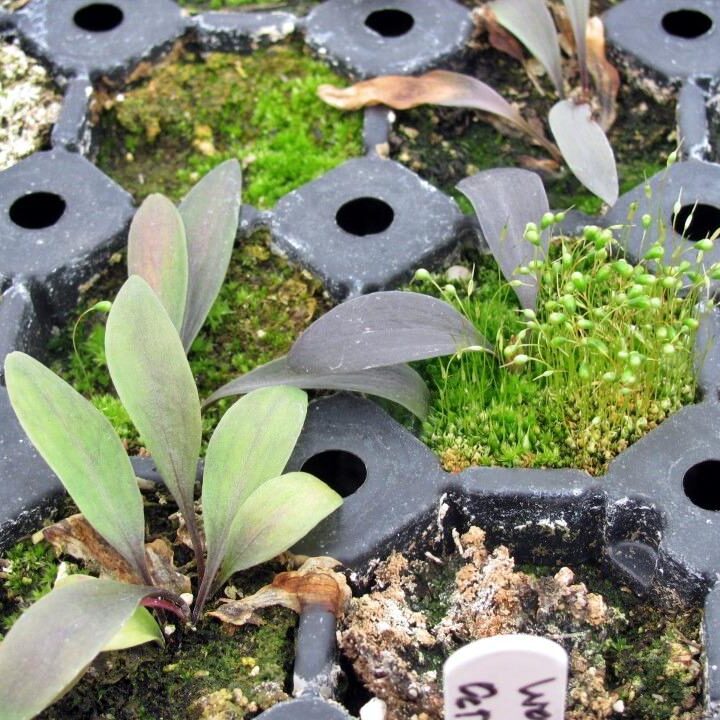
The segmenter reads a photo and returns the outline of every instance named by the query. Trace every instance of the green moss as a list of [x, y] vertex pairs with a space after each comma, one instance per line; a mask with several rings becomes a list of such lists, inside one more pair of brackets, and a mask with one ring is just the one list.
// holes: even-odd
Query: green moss
[[54, 552], [47, 544], [41, 543], [36, 545], [29, 541], [23, 541], [11, 548], [3, 558], [0, 567], [0, 639], [2, 638], [2, 631], [9, 629], [22, 612], [35, 601], [50, 591], [55, 580], [57, 572], [57, 563]]
[[315, 95], [318, 84], [337, 81], [337, 77], [323, 64], [311, 59], [299, 44], [285, 44], [264, 49], [247, 56], [212, 54], [203, 59], [188, 53], [153, 69], [151, 77], [124, 92], [121, 99], [106, 100], [98, 123], [103, 138], [97, 165], [138, 198], [157, 191], [178, 199], [202, 176], [224, 159], [239, 158], [244, 165], [244, 202], [263, 207], [272, 206], [280, 197], [361, 152], [361, 113], [344, 114], [323, 104]]
[[611, 262], [611, 240], [598, 232], [594, 246], [583, 240], [558, 240], [553, 247], [550, 260], [537, 271], [541, 279], [537, 316], [519, 314], [514, 293], [501, 276], [494, 260], [488, 257], [467, 258], [466, 264], [475, 266], [474, 288], [470, 294], [467, 283], [456, 283], [454, 293], [440, 292], [444, 277], [436, 276], [437, 286], [430, 282], [417, 283], [416, 289], [438, 295], [455, 304], [496, 349], [496, 354], [475, 352], [422, 364], [419, 368], [434, 389], [429, 415], [423, 426], [422, 439], [440, 455], [446, 469], [456, 471], [473, 464], [533, 467], [578, 467], [596, 475], [605, 471], [610, 460], [680, 407], [695, 400], [693, 350], [698, 285], [687, 298], [678, 294], [677, 267], [658, 265], [655, 278], [645, 266]]
[[70, 694], [39, 716], [45, 720], [59, 720], [70, 717], [81, 720], [99, 717], [113, 717], [117, 720], [172, 720], [201, 717], [201, 709], [192, 704], [209, 694], [224, 690], [241, 690], [249, 705], [231, 717], [252, 717], [258, 708], [267, 708], [282, 698], [291, 666], [296, 615], [287, 610], [271, 610], [263, 613], [267, 623], [260, 627], [244, 627], [231, 634], [213, 620], [206, 620], [196, 632], [183, 632], [181, 637], [173, 636], [164, 650], [155, 646], [145, 646], [133, 650], [101, 655], [90, 671]]
[[702, 708], [698, 706], [698, 696], [701, 690], [695, 659], [701, 646], [702, 612], [698, 609], [662, 610], [638, 599], [632, 592], [623, 592], [594, 568], [586, 568], [580, 578], [595, 592], [601, 593], [613, 608], [618, 627], [604, 637], [598, 636], [589, 644], [588, 655], [597, 654], [603, 658], [606, 669], [608, 686], [616, 690], [626, 705], [626, 713], [639, 720], [669, 720], [676, 717], [685, 720], [702, 717]]

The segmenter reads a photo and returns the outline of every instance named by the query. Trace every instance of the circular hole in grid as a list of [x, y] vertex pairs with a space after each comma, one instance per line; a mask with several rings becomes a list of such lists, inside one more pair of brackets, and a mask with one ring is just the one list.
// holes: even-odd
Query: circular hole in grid
[[720, 208], [712, 205], [698, 203], [683, 205], [673, 217], [672, 224], [675, 231], [686, 239], [692, 241], [697, 241], [711, 236], [720, 226]]
[[673, 36], [685, 39], [694, 39], [704, 35], [713, 27], [713, 21], [708, 15], [700, 11], [689, 9], [681, 9], [664, 14], [662, 21], [662, 26], [665, 32]]
[[346, 232], [358, 236], [365, 236], [380, 233], [389, 228], [394, 219], [394, 211], [389, 204], [377, 198], [369, 197], [362, 197], [347, 202], [340, 207], [336, 214], [337, 225]]
[[690, 501], [697, 506], [703, 509], [716, 511], [720, 510], [720, 460], [712, 459], [703, 461], [692, 466], [685, 474], [683, 481], [684, 492]]
[[372, 12], [365, 18], [365, 25], [378, 34], [384, 37], [399, 37], [409, 32], [414, 26], [414, 17], [408, 13], [401, 10], [393, 9], [383, 9]]
[[343, 497], [347, 497], [353, 494], [362, 486], [366, 479], [367, 471], [365, 464], [360, 457], [350, 452], [342, 450], [327, 450], [310, 457], [303, 465], [301, 470], [317, 477]]
[[25, 229], [40, 229], [49, 227], [57, 223], [65, 212], [66, 204], [62, 197], [54, 193], [48, 192], [35, 192], [23, 196], [14, 201], [9, 210], [9, 216], [13, 223]]
[[122, 23], [124, 16], [123, 12], [118, 6], [107, 3], [93, 3], [78, 9], [73, 18], [75, 24], [83, 30], [91, 32], [106, 32], [114, 29]]

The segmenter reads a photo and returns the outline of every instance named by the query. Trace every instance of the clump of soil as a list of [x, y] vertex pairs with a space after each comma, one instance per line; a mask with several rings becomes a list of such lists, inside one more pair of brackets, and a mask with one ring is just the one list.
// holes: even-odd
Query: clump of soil
[[646, 607], [634, 607], [631, 597], [622, 602], [611, 601], [576, 580], [574, 572], [565, 566], [553, 575], [539, 576], [518, 570], [508, 549], [504, 546], [488, 551], [483, 530], [472, 528], [461, 537], [456, 536], [457, 553], [439, 564], [425, 560], [412, 562], [397, 552], [376, 569], [373, 592], [353, 600], [341, 630], [341, 649], [368, 690], [387, 704], [387, 720], [442, 720], [442, 663], [451, 653], [468, 642], [495, 635], [521, 632], [545, 636], [563, 645], [571, 657], [566, 720], [602, 720], [632, 716], [635, 720], [669, 718], [688, 720], [702, 717], [699, 613], [686, 613], [676, 619]]
[[15, 44], [8, 42], [0, 42], [0, 134], [0, 170], [6, 169], [24, 157], [41, 148], [48, 139], [51, 128], [59, 113], [61, 103], [59, 94], [53, 88], [47, 73], [40, 63], [30, 58]]

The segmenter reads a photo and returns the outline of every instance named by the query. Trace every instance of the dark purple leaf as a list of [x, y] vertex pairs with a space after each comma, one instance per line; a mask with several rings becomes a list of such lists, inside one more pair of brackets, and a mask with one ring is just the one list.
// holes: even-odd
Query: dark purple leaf
[[576, 105], [573, 101], [565, 100], [555, 104], [549, 114], [549, 121], [552, 132], [567, 164], [572, 172], [584, 186], [611, 206], [617, 201], [619, 190], [617, 170], [612, 149], [603, 129], [592, 119], [591, 107], [587, 104]]
[[154, 588], [90, 578], [82, 582], [72, 582], [56, 588], [29, 608], [12, 627], [0, 645], [0, 716], [5, 720], [29, 720], [61, 696], [91, 662], [112, 640], [133, 615], [140, 601], [155, 592]]
[[[471, 202], [476, 213], [484, 237], [506, 279], [511, 280], [520, 279], [524, 284], [514, 288], [522, 308], [535, 308], [538, 290], [535, 275], [515, 275], [514, 271], [532, 260], [537, 250], [524, 237], [525, 226], [530, 222], [538, 222], [549, 209], [548, 200], [541, 179], [534, 173], [523, 169], [501, 168], [479, 173], [460, 182], [457, 187]], [[550, 236], [543, 232], [541, 254], [545, 255]]]
[[239, 217], [241, 182], [240, 164], [235, 160], [229, 160], [216, 167], [194, 186], [178, 207], [185, 227], [189, 269], [187, 296], [181, 336], [187, 352], [201, 327], [220, 289], [228, 267], [237, 231]]
[[488, 343], [465, 317], [447, 303], [426, 295], [411, 292], [390, 291], [374, 293], [352, 299], [336, 307], [314, 322], [294, 344], [288, 356], [288, 365], [294, 370], [317, 374], [342, 374], [446, 355], [451, 355], [471, 346], [481, 346], [490, 350]]
[[586, 33], [587, 35], [587, 25], [589, 17], [589, 0], [564, 0], [565, 7], [571, 24], [575, 40], [577, 56], [581, 74], [583, 86], [587, 88], [588, 80], [587, 55]]
[[213, 393], [203, 404], [207, 405], [221, 398], [248, 393], [262, 387], [274, 385], [290, 385], [303, 389], [317, 389], [342, 390], [365, 393], [385, 398], [404, 407], [421, 419], [427, 417], [428, 391], [423, 379], [408, 365], [398, 365], [376, 368], [352, 373], [330, 374], [318, 374], [292, 370], [288, 365], [286, 357], [281, 357], [229, 382]]
[[560, 50], [555, 24], [544, 0], [494, 0], [490, 6], [498, 22], [520, 40], [545, 68], [558, 94], [562, 98], [564, 94]]

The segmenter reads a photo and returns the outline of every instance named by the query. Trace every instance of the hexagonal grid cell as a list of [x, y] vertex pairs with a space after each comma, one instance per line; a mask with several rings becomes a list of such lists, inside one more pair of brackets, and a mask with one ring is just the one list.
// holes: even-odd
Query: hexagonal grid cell
[[691, 77], [712, 77], [720, 74], [720, 8], [715, 0], [625, 0], [605, 13], [604, 21], [608, 39], [611, 43], [636, 57], [644, 64], [671, 79]]
[[[705, 402], [681, 411], [616, 459], [605, 478], [593, 479], [573, 470], [530, 471], [483, 468], [448, 478], [431, 452], [372, 403], [341, 395], [316, 402], [290, 465], [318, 474], [346, 498], [345, 506], [303, 541], [299, 549], [336, 554], [358, 568], [376, 554], [423, 537], [428, 527], [476, 522], [492, 525], [497, 540], [514, 537], [521, 556], [537, 561], [533, 547], [575, 560], [602, 555], [640, 590], [658, 592], [669, 589], [701, 598], [720, 567], [714, 523], [720, 504], [717, 440], [719, 390], [717, 352], [712, 351], [712, 367], [698, 365]], [[156, 57], [194, 24], [204, 49], [250, 50], [268, 28], [280, 35], [305, 24], [309, 44], [355, 75], [419, 72], [461, 53], [473, 27], [467, 10], [451, 0], [426, 3], [415, 0], [328, 0], [317, 7], [304, 24], [287, 13], [207, 13], [187, 22], [171, 0], [33, 0], [13, 17], [0, 12], [0, 25], [17, 27], [28, 49], [61, 73], [78, 76], [68, 87], [68, 103], [52, 137], [56, 150], [31, 157], [0, 176], [0, 236], [1, 272], [7, 289], [0, 305], [0, 355], [17, 348], [41, 353], [45, 330], [33, 301], [59, 316], [73, 304], [77, 287], [121, 239], [132, 210], [130, 197], [88, 163], [57, 148], [79, 149], [83, 144], [86, 102], [91, 85], [86, 77], [125, 76], [141, 59]], [[375, 157], [354, 160], [282, 199], [271, 221], [278, 246], [321, 275], [337, 298], [396, 284], [420, 264], [430, 263], [456, 243], [459, 213], [453, 202], [398, 164]], [[671, 79], [720, 75], [717, 3], [712, 0], [626, 0], [606, 14], [606, 22], [612, 41]], [[642, 187], [623, 197], [606, 221], [622, 223], [633, 199], [672, 228], [672, 245], [687, 249], [718, 225], [720, 173], [717, 165], [681, 163], [649, 182], [654, 194], [645, 206]], [[6, 392], [0, 388], [0, 409], [4, 429], [0, 437], [0, 477], [21, 474], [28, 492], [18, 499], [0, 496], [0, 508], [33, 521], [59, 486], [27, 443], [10, 411]], [[262, 717], [348, 718], [343, 709], [312, 696], [277, 706]], [[720, 602], [717, 590], [707, 596], [708, 657], [720, 653]], [[70, 242], [79, 219], [98, 218], [87, 241]], [[687, 114], [698, 121], [705, 91], [688, 89]], [[708, 691], [709, 704], [720, 704], [720, 677], [711, 670]], [[707, 323], [707, 337], [720, 337], [716, 312]], [[0, 521], [0, 545], [18, 534]], [[631, 255], [643, 252], [635, 231], [627, 244]], [[396, 245], [401, 235], [415, 239], [398, 254]], [[139, 475], [153, 475], [146, 462], [136, 465]], [[692, 137], [701, 140], [707, 125], [700, 124]], [[682, 188], [680, 211], [673, 209]]]
[[280, 249], [321, 277], [334, 297], [340, 299], [394, 286], [408, 278], [417, 267], [433, 263], [446, 254], [457, 242], [462, 217], [454, 202], [398, 163], [376, 157], [353, 159], [282, 198], [275, 207], [271, 222], [272, 237]]
[[[648, 231], [644, 231], [640, 223], [632, 222], [621, 240], [626, 250], [632, 258], [639, 259], [651, 244], [653, 237], [661, 236], [665, 232], [665, 260], [669, 261], [674, 256], [691, 250], [694, 243], [711, 235], [720, 224], [720, 166], [695, 160], [676, 164], [652, 177], [644, 184], [623, 195], [603, 219], [606, 225], [620, 224], [628, 226], [628, 218], [632, 207], [633, 217], [639, 218], [646, 214], [651, 217], [652, 223]], [[709, 265], [720, 260], [720, 250], [717, 246], [705, 255], [705, 262]]]
[[312, 11], [306, 21], [307, 42], [318, 52], [353, 75], [363, 77], [392, 74], [407, 74], [420, 72], [447, 60], [461, 52], [472, 34], [473, 23], [469, 12], [453, 0], [435, 0], [431, 3], [419, 0], [327, 0]]
[[60, 74], [67, 75], [85, 75], [95, 79], [105, 76], [117, 78], [127, 75], [141, 60], [156, 57], [167, 50], [186, 31], [187, 25], [177, 5], [171, 0], [108, 0], [102, 3], [89, 0], [32, 0], [29, 4], [14, 14], [13, 21], [30, 53], [43, 59]]
[[86, 281], [102, 267], [112, 251], [122, 246], [133, 210], [131, 197], [87, 160], [76, 154], [58, 150], [34, 154], [0, 174], [0, 276], [7, 282], [25, 281], [44, 301], [52, 317], [59, 318], [76, 304], [78, 286]]

